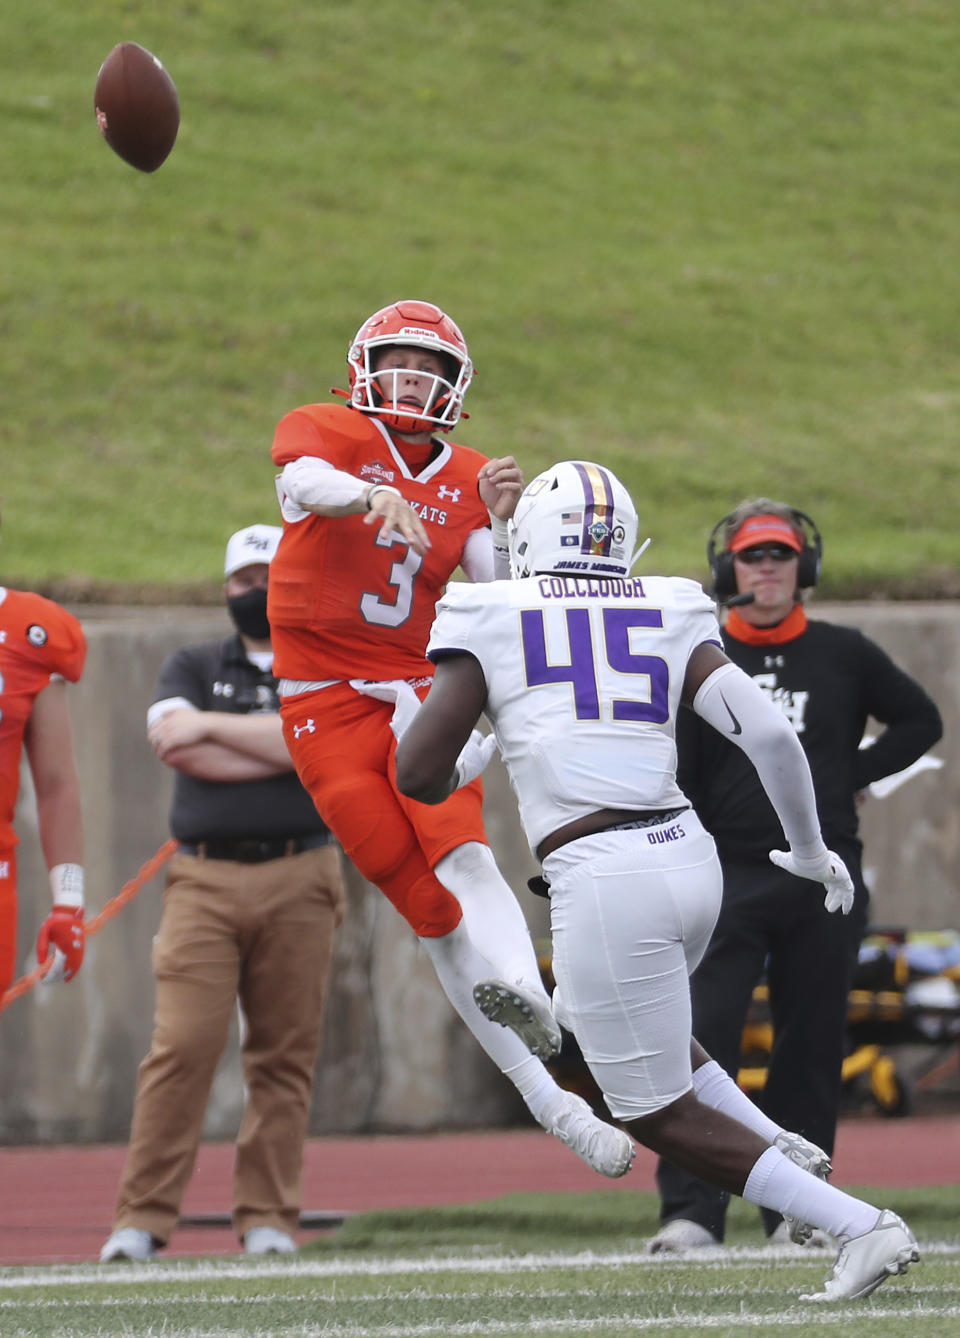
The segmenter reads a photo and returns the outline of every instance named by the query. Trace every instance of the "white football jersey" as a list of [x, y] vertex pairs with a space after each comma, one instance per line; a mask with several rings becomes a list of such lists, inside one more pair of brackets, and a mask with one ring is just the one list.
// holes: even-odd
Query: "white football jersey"
[[687, 664], [692, 651], [706, 640], [722, 646], [714, 605], [698, 583], [675, 577], [615, 577], [589, 580], [572, 575], [539, 575], [522, 580], [450, 585], [439, 604], [428, 647], [428, 657], [439, 660], [445, 651], [467, 651], [479, 661], [489, 690], [485, 713], [491, 722], [516, 795], [526, 836], [533, 851], [547, 835], [574, 819], [602, 808], [657, 811], [687, 803], [676, 782], [675, 727]]

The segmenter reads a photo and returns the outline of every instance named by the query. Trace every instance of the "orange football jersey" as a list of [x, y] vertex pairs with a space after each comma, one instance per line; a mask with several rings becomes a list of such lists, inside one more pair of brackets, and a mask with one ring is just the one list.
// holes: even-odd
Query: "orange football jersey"
[[271, 457], [279, 467], [302, 456], [314, 456], [369, 483], [383, 483], [396, 487], [419, 514], [433, 545], [422, 558], [399, 536], [382, 543], [378, 525], [367, 525], [362, 515], [328, 518], [308, 513], [293, 521], [285, 514], [282, 540], [270, 568], [268, 607], [276, 676], [303, 681], [410, 678], [434, 672], [424, 654], [438, 599], [460, 562], [468, 534], [489, 525], [489, 514], [479, 495], [478, 474], [488, 457], [470, 449], [437, 438], [438, 453], [414, 473], [385, 429], [373, 419], [347, 407], [330, 403], [304, 406], [286, 415], [277, 426]]
[[86, 656], [85, 638], [79, 620], [55, 603], [34, 593], [14, 591], [0, 586], [0, 845], [12, 846], [15, 842], [12, 825], [19, 784], [19, 768], [24, 733], [35, 699], [56, 674], [75, 682], [81, 676]]

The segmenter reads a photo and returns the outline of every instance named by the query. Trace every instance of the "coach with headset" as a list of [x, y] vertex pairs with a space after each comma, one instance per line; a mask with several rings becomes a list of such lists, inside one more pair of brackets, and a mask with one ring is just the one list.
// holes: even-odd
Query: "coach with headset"
[[[939, 710], [921, 686], [894, 664], [883, 650], [855, 628], [808, 619], [802, 597], [818, 583], [823, 540], [809, 515], [763, 497], [745, 501], [715, 526], [707, 546], [716, 599], [728, 610], [722, 630], [724, 650], [778, 705], [796, 729], [812, 770], [824, 840], [844, 861], [856, 884], [856, 902], [850, 916], [829, 916], [811, 884], [772, 865], [767, 852], [783, 846], [784, 836], [749, 758], [690, 711], [683, 710], [677, 729], [678, 781], [716, 842], [724, 873], [723, 904], [709, 949], [691, 980], [694, 1035], [732, 1076], [738, 1072], [743, 1028], [753, 991], [766, 969], [774, 1036], [766, 1086], [759, 1102], [771, 1118], [832, 1153], [840, 1096], [848, 991], [868, 913], [868, 895], [862, 876], [857, 804], [868, 784], [909, 766], [942, 736]], [[728, 1195], [661, 1160], [657, 1172], [663, 1226], [648, 1248], [653, 1252], [681, 1251], [723, 1241]], [[762, 1209], [767, 1235], [787, 1239], [781, 1218]], [[871, 745], [859, 748], [869, 716], [885, 727]]]

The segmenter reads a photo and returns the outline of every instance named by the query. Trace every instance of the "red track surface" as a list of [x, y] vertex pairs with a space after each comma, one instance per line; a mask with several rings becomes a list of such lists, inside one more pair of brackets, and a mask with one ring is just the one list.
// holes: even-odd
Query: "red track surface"
[[[303, 1212], [347, 1213], [380, 1208], [472, 1202], [514, 1192], [579, 1192], [601, 1190], [617, 1193], [653, 1189], [654, 1157], [641, 1147], [631, 1172], [619, 1181], [608, 1181], [592, 1173], [575, 1155], [537, 1129], [402, 1137], [312, 1139], [305, 1153]], [[114, 1198], [125, 1152], [123, 1146], [0, 1147], [0, 1265], [94, 1261], [111, 1227]], [[960, 1115], [894, 1119], [851, 1118], [841, 1121], [836, 1150], [834, 1183], [909, 1186], [960, 1184]], [[204, 1144], [183, 1207], [185, 1217], [229, 1213], [232, 1145]], [[230, 1227], [180, 1227], [163, 1255], [167, 1258], [237, 1252], [239, 1247]]]

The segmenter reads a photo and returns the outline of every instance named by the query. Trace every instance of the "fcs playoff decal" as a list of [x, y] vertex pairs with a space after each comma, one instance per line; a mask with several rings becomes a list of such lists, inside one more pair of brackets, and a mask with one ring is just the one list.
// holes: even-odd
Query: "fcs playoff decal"
[[596, 515], [584, 530], [584, 516], [582, 511], [562, 512], [561, 525], [570, 529], [560, 534], [560, 547], [578, 549], [583, 552], [591, 550], [595, 553], [603, 553], [609, 539], [609, 545], [604, 554], [614, 561], [625, 559], [627, 555], [623, 547], [626, 536], [622, 525], [616, 524], [612, 529], [600, 515]]

